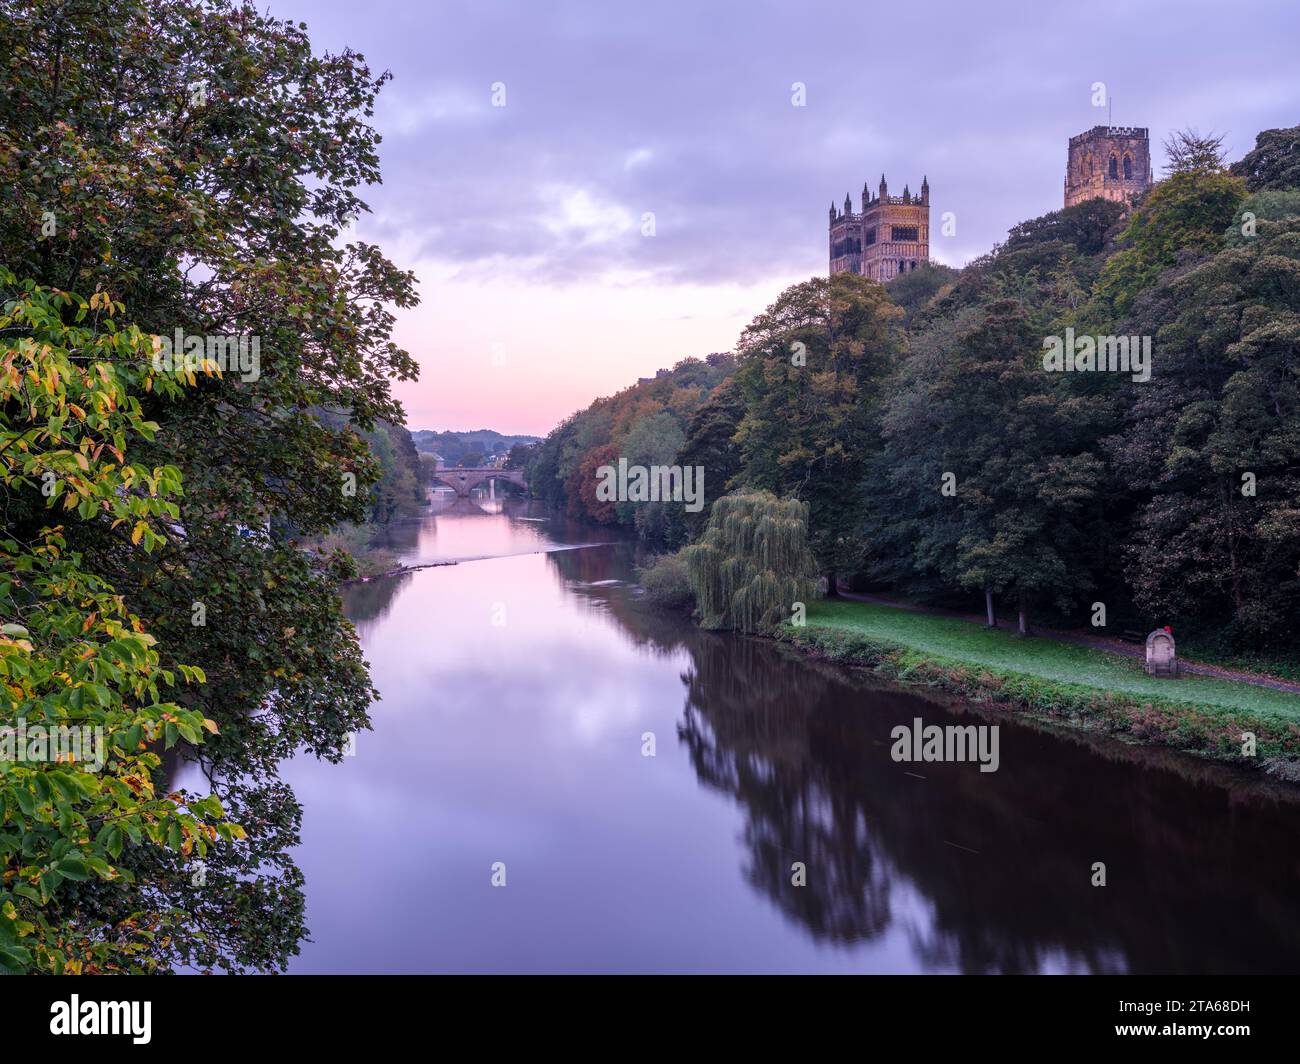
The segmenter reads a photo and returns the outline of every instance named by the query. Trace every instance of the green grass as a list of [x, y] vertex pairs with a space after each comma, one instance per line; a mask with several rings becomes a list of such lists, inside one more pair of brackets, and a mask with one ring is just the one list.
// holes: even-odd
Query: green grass
[[807, 628], [835, 630], [917, 651], [937, 665], [948, 663], [979, 667], [1002, 676], [1020, 676], [1143, 700], [1152, 699], [1167, 705], [1237, 711], [1289, 723], [1300, 722], [1300, 695], [1223, 679], [1187, 675], [1175, 680], [1150, 677], [1143, 670], [1141, 661], [1097, 649], [1041, 638], [1019, 638], [1007, 631], [987, 629], [975, 623], [912, 612], [871, 603], [851, 601], [822, 601], [808, 604]]
[[1210, 634], [1182, 631], [1178, 638], [1179, 652], [1188, 658], [1204, 664], [1259, 673], [1295, 682], [1300, 682], [1300, 658], [1294, 650], [1265, 649], [1247, 652], [1225, 646], [1222, 639]]

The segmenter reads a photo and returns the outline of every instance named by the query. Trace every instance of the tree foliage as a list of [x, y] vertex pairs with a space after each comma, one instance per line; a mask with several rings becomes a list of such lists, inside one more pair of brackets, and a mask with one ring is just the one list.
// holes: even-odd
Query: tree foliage
[[[526, 462], [530, 493], [566, 510], [574, 518], [633, 529], [643, 541], [659, 545], [675, 545], [684, 541], [690, 515], [685, 513], [681, 502], [637, 502], [626, 500], [603, 500], [597, 497], [598, 469], [625, 459], [629, 465], [658, 466], [700, 463], [682, 458], [688, 426], [734, 369], [734, 357], [715, 353], [702, 360], [689, 358], [610, 397], [595, 400], [589, 407], [570, 416], [548, 436], [519, 457]], [[709, 500], [725, 492], [726, 473], [704, 464], [704, 493]]]
[[1216, 149], [1192, 143], [1176, 161], [1173, 174], [1146, 193], [1120, 238], [1123, 247], [1108, 259], [1093, 296], [1097, 306], [1094, 317], [1099, 320], [1122, 318], [1130, 311], [1139, 293], [1153, 285], [1161, 272], [1176, 265], [1182, 259], [1192, 259], [1219, 249], [1223, 233], [1246, 193], [1245, 182], [1223, 169]]
[[[357, 189], [379, 180], [377, 137], [368, 120], [386, 75], [374, 75], [356, 52], [317, 55], [302, 27], [229, 0], [104, 0], [96, 4], [19, 0], [0, 22], [0, 177], [8, 192], [0, 208], [0, 260], [49, 289], [98, 293], [127, 307], [145, 334], [258, 337], [259, 373], [202, 375], [177, 393], [155, 387], [138, 400], [157, 430], [137, 439], [136, 467], [179, 469], [186, 487], [150, 555], [127, 549], [102, 521], [81, 521], [64, 529], [68, 547], [177, 658], [201, 669], [208, 682], [187, 693], [189, 705], [220, 728], [201, 749], [185, 747], [250, 837], [210, 853], [205, 890], [193, 891], [183, 862], [143, 849], [124, 852], [137, 874], [115, 891], [86, 890], [81, 918], [112, 926], [140, 911], [181, 908], [190, 915], [175, 931], [147, 943], [151, 964], [274, 970], [283, 967], [304, 935], [301, 875], [291, 861], [301, 810], [278, 776], [279, 762], [299, 751], [339, 760], [349, 736], [368, 725], [367, 708], [375, 696], [353, 630], [341, 614], [335, 580], [344, 567], [303, 554], [288, 536], [321, 534], [342, 521], [364, 522], [380, 468], [363, 437], [379, 421], [402, 422], [390, 380], [414, 377], [416, 363], [390, 340], [394, 310], [415, 304], [414, 278], [388, 261], [378, 247], [347, 236], [349, 222], [367, 208]], [[43, 520], [26, 487], [15, 487], [7, 523], [15, 540], [31, 542]], [[333, 425], [319, 415], [327, 408], [346, 419]], [[160, 765], [150, 775], [155, 787], [167, 782]], [[205, 610], [205, 624], [192, 624], [196, 603]]]
[[768, 491], [722, 496], [711, 508], [709, 520], [701, 540], [682, 551], [704, 628], [733, 628], [745, 632], [769, 631], [792, 616], [797, 604], [809, 601], [816, 592], [815, 565], [807, 540], [808, 505], [793, 499], [779, 499]]
[[1300, 189], [1300, 126], [1267, 130], [1258, 134], [1255, 147], [1230, 168], [1231, 172], [1245, 180], [1247, 188], [1252, 192], [1279, 191]]
[[1127, 574], [1139, 604], [1153, 613], [1218, 620], [1229, 635], [1278, 643], [1294, 640], [1294, 619], [1300, 606], [1300, 216], [1276, 222], [1260, 221], [1257, 237], [1212, 255], [1191, 269], [1164, 277], [1149, 293], [1128, 328], [1154, 334], [1161, 372], [1130, 406], [1122, 432], [1109, 443], [1115, 468], [1143, 496], [1127, 555]]
[[847, 273], [791, 286], [745, 330], [738, 345], [737, 385], [746, 407], [734, 438], [739, 450], [739, 469], [733, 480], [742, 487], [802, 499], [810, 506], [810, 544], [823, 573], [851, 572], [864, 558], [857, 536], [865, 500], [858, 489], [878, 437], [877, 422], [883, 381], [894, 367], [902, 315], [877, 282]]
[[[139, 887], [130, 857], [136, 850], [169, 849], [181, 860], [205, 857], [211, 847], [243, 837], [242, 829], [225, 821], [218, 799], [162, 792], [157, 784], [158, 746], [169, 749], [180, 739], [197, 746], [218, 727], [200, 712], [167, 697], [187, 699], [183, 688], [206, 680], [201, 668], [171, 662], [111, 584], [87, 567], [68, 525], [96, 525], [123, 554], [149, 555], [173, 538], [182, 478], [175, 467], [140, 464], [139, 444], [159, 431], [141, 410], [141, 393], [179, 394], [179, 382], [152, 373], [152, 339], [117, 320], [126, 308], [101, 292], [87, 298], [18, 281], [8, 269], [0, 269], [0, 472], [9, 505], [37, 511], [0, 539], [0, 682], [0, 970], [87, 973], [151, 970], [151, 942], [184, 926], [187, 913], [146, 899], [116, 919], [104, 919], [83, 902], [92, 880], [118, 899]], [[81, 732], [78, 746], [57, 748], [28, 736]]]
[[[677, 461], [705, 465], [710, 492], [763, 492], [808, 504], [808, 541], [819, 569], [919, 598], [956, 605], [981, 593], [1031, 612], [1087, 624], [1081, 611], [1101, 600], [1114, 618], [1219, 631], [1230, 645], [1300, 646], [1293, 624], [1300, 567], [1294, 501], [1300, 494], [1295, 402], [1297, 354], [1294, 228], [1300, 215], [1296, 129], [1265, 131], [1243, 161], [1225, 169], [1220, 138], [1182, 131], [1169, 140], [1170, 174], [1130, 205], [1095, 199], [1014, 225], [1005, 242], [960, 270], [918, 270], [883, 286], [849, 274], [811, 280], [785, 290], [741, 335], [735, 372], [706, 397], [686, 423]], [[553, 481], [571, 502], [593, 470], [580, 458], [626, 437], [627, 412], [602, 401], [543, 441], [536, 453], [567, 471]], [[1074, 335], [1151, 339], [1151, 380], [1135, 381], [1129, 373], [1051, 373], [1042, 364], [1045, 340]], [[666, 543], [717, 536], [713, 519], [702, 513], [669, 526]], [[700, 600], [709, 624], [739, 624], [717, 585]], [[591, 502], [573, 512], [596, 516]]]

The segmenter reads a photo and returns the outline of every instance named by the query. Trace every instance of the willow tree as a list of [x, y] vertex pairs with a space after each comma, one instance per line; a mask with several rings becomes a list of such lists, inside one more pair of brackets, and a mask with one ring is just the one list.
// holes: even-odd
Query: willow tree
[[684, 552], [704, 628], [734, 628], [743, 632], [766, 631], [789, 618], [797, 603], [805, 602], [815, 594], [817, 565], [808, 544], [808, 504], [794, 499], [782, 499], [766, 491], [720, 497], [713, 505], [702, 539]]

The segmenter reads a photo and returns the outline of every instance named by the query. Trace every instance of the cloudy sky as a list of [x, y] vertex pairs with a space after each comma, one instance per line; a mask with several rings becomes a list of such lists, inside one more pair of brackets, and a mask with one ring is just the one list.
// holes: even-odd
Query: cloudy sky
[[[1260, 129], [1300, 123], [1300, 79], [1295, 75], [1300, 8], [1295, 0], [1087, 0], [936, 0], [895, 4], [689, 0], [513, 0], [276, 0], [271, 13], [307, 23], [318, 50], [351, 46], [394, 76], [376, 107], [385, 184], [368, 191], [372, 210], [357, 230], [419, 276], [422, 306], [399, 317], [396, 339], [422, 362], [422, 381], [399, 387], [410, 427], [544, 433], [568, 414], [686, 356], [730, 349], [743, 326], [787, 285], [827, 270], [827, 208], [887, 175], [892, 194], [931, 180], [932, 257], [956, 266], [989, 249], [1014, 223], [1061, 207], [1067, 137], [1107, 121], [1107, 110], [1092, 106], [1094, 82], [1106, 84], [1116, 125], [1149, 126], [1157, 177], [1165, 159], [1159, 144], [1172, 128], [1224, 133], [1229, 158], [1241, 157]], [[956, 214], [956, 235], [939, 236], [938, 214]], [[803, 84], [805, 106], [794, 106], [796, 82]]]

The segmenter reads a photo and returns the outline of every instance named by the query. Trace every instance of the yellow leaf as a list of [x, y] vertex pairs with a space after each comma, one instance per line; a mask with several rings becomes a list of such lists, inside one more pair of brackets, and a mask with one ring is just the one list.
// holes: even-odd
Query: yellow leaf
[[147, 528], [145, 522], [139, 520], [136, 524], [132, 533], [131, 540], [132, 544], [138, 544]]

